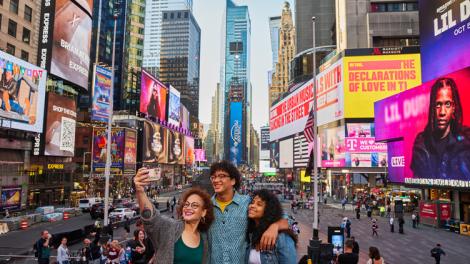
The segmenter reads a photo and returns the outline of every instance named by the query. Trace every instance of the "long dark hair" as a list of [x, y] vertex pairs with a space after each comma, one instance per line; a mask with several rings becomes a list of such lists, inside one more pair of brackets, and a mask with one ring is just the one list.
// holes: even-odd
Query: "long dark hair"
[[381, 256], [379, 252], [378, 248], [374, 247], [370, 247], [369, 250], [369, 257], [374, 260], [380, 260]]
[[456, 84], [454, 80], [450, 78], [439, 78], [433, 85], [431, 89], [429, 109], [428, 116], [428, 122], [425, 131], [426, 136], [431, 139], [437, 127], [436, 117], [436, 111], [435, 102], [437, 98], [438, 91], [442, 88], [447, 86], [451, 88], [452, 94], [452, 99], [454, 103], [454, 114], [452, 119], [450, 123], [451, 131], [454, 134], [458, 133], [461, 131], [463, 120], [463, 113], [458, 90]]
[[[253, 248], [260, 243], [261, 238], [264, 232], [268, 229], [270, 225], [280, 220], [283, 216], [283, 212], [282, 207], [279, 201], [275, 195], [269, 191], [265, 189], [261, 189], [254, 192], [252, 197], [258, 197], [265, 202], [265, 207], [263, 215], [259, 221], [258, 227], [253, 219], [249, 219], [248, 228], [248, 238], [251, 237], [250, 241]], [[288, 234], [294, 241], [297, 245], [297, 236], [290, 230], [282, 231], [279, 232], [284, 232]]]

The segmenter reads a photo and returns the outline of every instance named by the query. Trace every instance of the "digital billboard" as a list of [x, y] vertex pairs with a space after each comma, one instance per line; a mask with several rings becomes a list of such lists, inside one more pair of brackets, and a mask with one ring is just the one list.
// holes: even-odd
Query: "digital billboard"
[[[47, 45], [51, 45], [50, 73], [73, 83], [86, 89], [88, 88], [88, 82], [90, 63], [91, 35], [92, 35], [92, 20], [91, 15], [83, 11], [74, 1], [62, 0], [55, 0], [55, 16], [53, 22], [53, 28], [48, 28], [48, 34], [53, 36], [51, 43], [42, 43]], [[89, 6], [89, 2], [81, 1], [83, 7]], [[43, 41], [49, 42], [44, 36], [44, 30], [41, 39]], [[44, 1], [46, 5], [54, 0]]]
[[168, 117], [168, 123], [178, 127], [180, 126], [181, 117], [180, 114], [180, 104], [181, 106], [180, 99], [180, 92], [170, 85], [169, 96]]
[[[105, 169], [106, 162], [107, 156], [107, 128], [96, 128], [96, 126], [93, 130], [93, 140], [92, 157], [93, 171], [96, 173], [104, 173]], [[121, 128], [112, 129], [111, 136], [111, 172], [114, 174], [122, 174], [122, 170], [124, 166], [124, 155], [125, 133], [125, 129]]]
[[261, 127], [260, 130], [260, 143], [261, 151], [265, 150], [269, 150], [270, 134], [269, 126], [265, 127]]
[[344, 57], [344, 103], [344, 118], [370, 118], [374, 117], [374, 107], [373, 103], [387, 97], [412, 88], [421, 84], [420, 54], [401, 54], [399, 55], [383, 55], [361, 56], [354, 56]]
[[1, 196], [0, 211], [10, 210], [9, 211], [15, 210], [19, 210], [21, 207], [21, 194], [22, 190], [21, 186], [6, 186], [1, 188]]
[[170, 130], [168, 130], [167, 135], [167, 140], [168, 150], [167, 152], [168, 156], [167, 160], [168, 164], [180, 164], [184, 165], [185, 163], [184, 152], [185, 154], [184, 145], [185, 141], [184, 140], [184, 136], [181, 134], [177, 132]]
[[166, 110], [168, 91], [167, 87], [147, 72], [142, 69], [141, 82], [140, 109], [140, 112], [159, 119], [159, 120], [166, 121]]
[[470, 187], [470, 67], [434, 80], [430, 81], [414, 89], [393, 96], [375, 103], [375, 115], [376, 139], [386, 141], [403, 140], [403, 156], [398, 156], [389, 152], [389, 156], [397, 157], [391, 163], [400, 162], [404, 163], [404, 174], [393, 175], [392, 181], [401, 183], [448, 186], [457, 187]]
[[332, 167], [346, 167], [345, 150], [345, 126], [339, 126], [337, 127], [330, 127], [319, 129], [320, 144], [321, 150], [321, 166], [325, 168]]
[[279, 143], [279, 150], [280, 154], [279, 161], [279, 168], [293, 168], [293, 142], [293, 138], [289, 138], [291, 139], [284, 140]]
[[344, 92], [343, 83], [344, 85], [343, 76], [343, 60], [340, 59], [318, 74], [316, 79], [317, 93], [317, 102], [318, 120], [317, 122], [319, 126], [344, 118]]
[[274, 141], [270, 143], [270, 167], [275, 168], [279, 168], [279, 142]]
[[95, 67], [95, 72], [93, 84], [92, 99], [92, 105], [91, 120], [101, 122], [107, 122], [109, 117], [110, 111], [110, 101], [112, 82], [112, 71], [108, 68], [97, 65]]
[[205, 154], [205, 150], [203, 149], [195, 149], [195, 161], [198, 162], [203, 162], [207, 161], [206, 158]]
[[76, 111], [76, 100], [50, 92], [48, 94], [46, 123], [44, 136], [45, 140], [44, 155], [49, 156], [63, 156], [70, 157], [74, 156], [75, 144], [75, 136], [77, 112]]
[[45, 93], [47, 76], [47, 72], [40, 68], [1, 51], [0, 52], [0, 91], [2, 94], [0, 106], [0, 118], [2, 119], [1, 126], [11, 129], [15, 129], [39, 133], [43, 132], [44, 107], [45, 103]]
[[168, 144], [167, 135], [168, 130], [160, 125], [153, 122], [146, 121], [144, 122], [143, 141], [142, 145], [143, 147], [143, 157], [142, 159], [144, 163], [151, 163], [155, 162], [160, 163], [167, 163], [168, 158], [167, 155]]
[[229, 128], [230, 134], [229, 150], [230, 156], [229, 154], [229, 159], [233, 164], [238, 165], [240, 164], [243, 158], [243, 144], [242, 140], [243, 136], [242, 137], [243, 132], [242, 113], [242, 102], [230, 102], [230, 124]]
[[185, 136], [185, 156], [186, 164], [189, 165], [193, 165], [195, 160], [195, 155], [194, 142], [194, 138], [192, 137]]
[[[470, 66], [470, 51], [468, 48], [470, 45], [470, 2], [467, 0], [456, 0], [452, 1], [446, 0], [419, 0], [420, 47], [422, 56], [422, 66], [423, 82], [425, 82], [446, 74], [451, 73], [464, 68]], [[436, 62], [440, 65], [436, 68]]]
[[185, 106], [181, 104], [180, 111], [180, 127], [182, 127], [184, 129], [189, 130], [190, 128], [190, 114], [186, 107]]
[[132, 175], [135, 174], [136, 170], [137, 147], [137, 132], [134, 130], [126, 129], [125, 133], [124, 152], [124, 174], [128, 175]]

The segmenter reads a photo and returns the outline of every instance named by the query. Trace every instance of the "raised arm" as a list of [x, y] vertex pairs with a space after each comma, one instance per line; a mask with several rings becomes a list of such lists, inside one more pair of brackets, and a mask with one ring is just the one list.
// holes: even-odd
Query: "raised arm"
[[155, 213], [154, 211], [154, 207], [152, 203], [145, 192], [145, 187], [149, 185], [148, 178], [148, 170], [145, 168], [140, 168], [134, 178], [135, 189], [136, 191], [136, 196], [139, 206], [140, 211], [142, 218], [147, 220], [151, 218]]

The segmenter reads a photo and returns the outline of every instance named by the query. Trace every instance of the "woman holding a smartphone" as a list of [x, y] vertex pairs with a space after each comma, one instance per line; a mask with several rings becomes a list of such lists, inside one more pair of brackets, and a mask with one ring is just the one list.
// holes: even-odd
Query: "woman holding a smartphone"
[[141, 217], [144, 223], [145, 229], [155, 245], [156, 258], [162, 263], [187, 264], [195, 264], [208, 263], [210, 259], [207, 232], [214, 218], [213, 206], [209, 194], [203, 190], [198, 188], [191, 188], [183, 194], [180, 200], [181, 202], [177, 209], [178, 215], [178, 219], [174, 219], [163, 216], [155, 208], [145, 192], [145, 187], [149, 185], [151, 181], [149, 175], [151, 169], [141, 168], [134, 178], [137, 199], [141, 213]]

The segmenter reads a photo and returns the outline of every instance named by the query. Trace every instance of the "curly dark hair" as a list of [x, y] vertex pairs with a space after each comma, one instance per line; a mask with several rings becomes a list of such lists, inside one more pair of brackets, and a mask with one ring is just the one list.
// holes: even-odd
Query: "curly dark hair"
[[374, 247], [370, 247], [369, 250], [369, 257], [374, 260], [380, 260], [381, 256], [379, 252], [378, 248]]
[[198, 187], [192, 187], [185, 192], [181, 197], [180, 201], [177, 208], [177, 214], [180, 219], [182, 216], [183, 207], [190, 195], [196, 195], [200, 197], [203, 201], [202, 209], [206, 209], [206, 214], [203, 221], [200, 222], [198, 226], [198, 231], [203, 232], [207, 232], [210, 226], [214, 220], [214, 211], [213, 206], [210, 195], [202, 189]]
[[[265, 189], [261, 189], [254, 192], [252, 196], [253, 198], [257, 196], [263, 201], [265, 202], [265, 206], [264, 213], [262, 217], [259, 221], [258, 227], [253, 219], [249, 219], [248, 228], [248, 237], [249, 239], [251, 234], [251, 245], [254, 249], [259, 243], [264, 232], [268, 229], [270, 225], [280, 220], [283, 216], [283, 212], [281, 204], [275, 195], [270, 191]], [[294, 241], [297, 245], [297, 237], [290, 229], [279, 231], [287, 233]]]
[[223, 161], [217, 162], [212, 164], [210, 168], [210, 174], [211, 176], [215, 174], [215, 172], [219, 171], [223, 171], [229, 174], [229, 175], [231, 179], [235, 179], [235, 182], [234, 189], [237, 190], [240, 188], [241, 182], [241, 175], [239, 171], [234, 164], [229, 161], [225, 160], [221, 160]]

